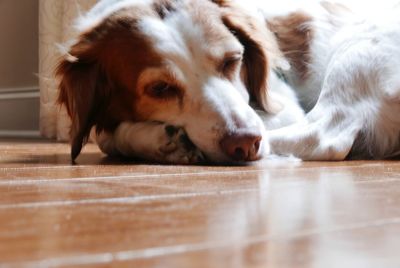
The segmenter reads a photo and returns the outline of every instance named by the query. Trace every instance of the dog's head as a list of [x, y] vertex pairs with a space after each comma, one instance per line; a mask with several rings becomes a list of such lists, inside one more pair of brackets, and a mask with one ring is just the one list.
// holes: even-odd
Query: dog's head
[[72, 121], [71, 135], [73, 159], [78, 155], [93, 126], [99, 130], [113, 131], [122, 121], [157, 121], [183, 127], [194, 144], [212, 161], [227, 161], [231, 160], [248, 161], [258, 159], [262, 151], [263, 124], [249, 104], [251, 100], [267, 111], [270, 106], [267, 91], [267, 78], [270, 67], [278, 50], [273, 37], [262, 22], [247, 14], [230, 1], [188, 0], [103, 0], [82, 19], [79, 27], [81, 34], [57, 69], [57, 74], [60, 79], [60, 90], [59, 101], [66, 106]]

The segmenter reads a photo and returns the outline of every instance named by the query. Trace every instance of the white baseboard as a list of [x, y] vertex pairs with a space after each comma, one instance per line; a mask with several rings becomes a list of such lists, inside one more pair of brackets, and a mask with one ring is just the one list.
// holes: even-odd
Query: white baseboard
[[36, 85], [36, 86], [17, 87], [9, 88], [0, 88], [0, 94], [3, 93], [18, 93], [26, 92], [39, 91], [39, 86]]
[[8, 100], [25, 99], [40, 98], [40, 92], [38, 87], [32, 86], [34, 87], [25, 87], [0, 89], [0, 100]]
[[0, 89], [0, 138], [40, 138], [39, 125], [39, 117], [40, 95], [39, 86], [31, 87]]
[[41, 138], [41, 136], [40, 131], [28, 130], [19, 130], [21, 131], [15, 130], [0, 130], [0, 138]]

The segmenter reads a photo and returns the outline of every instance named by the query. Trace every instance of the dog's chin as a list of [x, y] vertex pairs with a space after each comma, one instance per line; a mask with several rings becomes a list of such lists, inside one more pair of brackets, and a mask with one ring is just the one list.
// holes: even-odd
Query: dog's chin
[[207, 158], [207, 156], [205, 156], [205, 160], [206, 159], [204, 163], [208, 165], [215, 166], [250, 166], [262, 159], [261, 155], [259, 158], [249, 161], [238, 161], [230, 159], [226, 157], [223, 159], [218, 159], [214, 158], [214, 159]]
[[232, 159], [226, 155], [221, 151], [217, 149], [213, 150], [207, 149], [209, 150], [202, 150], [202, 148], [194, 143], [193, 143], [201, 152], [204, 158], [204, 164], [223, 166], [245, 166], [250, 165], [258, 161], [263, 159], [265, 157], [270, 153], [270, 149], [269, 144], [268, 142], [262, 142], [261, 145], [259, 153], [252, 159], [247, 161], [239, 161]]
[[200, 150], [203, 156], [205, 165], [206, 164], [215, 165], [223, 165], [228, 163], [232, 161], [225, 155], [225, 154], [220, 151], [216, 149], [215, 150], [205, 149], [200, 146], [198, 146], [195, 144], [198, 150]]

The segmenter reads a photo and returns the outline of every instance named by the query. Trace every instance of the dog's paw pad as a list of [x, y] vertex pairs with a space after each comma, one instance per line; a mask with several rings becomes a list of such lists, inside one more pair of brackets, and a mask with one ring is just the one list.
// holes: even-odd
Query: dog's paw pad
[[192, 150], [196, 150], [196, 147], [186, 134], [184, 134], [179, 137], [180, 144], [181, 143], [188, 151]]
[[165, 127], [165, 131], [168, 137], [172, 138], [173, 137], [179, 132], [180, 128], [174, 127], [176, 126], [168, 125]]
[[175, 164], [194, 164], [204, 162], [204, 157], [202, 153], [197, 148], [190, 139], [183, 128], [179, 128], [168, 124], [165, 128], [165, 132], [167, 139], [163, 146], [160, 147], [160, 151], [164, 162]]

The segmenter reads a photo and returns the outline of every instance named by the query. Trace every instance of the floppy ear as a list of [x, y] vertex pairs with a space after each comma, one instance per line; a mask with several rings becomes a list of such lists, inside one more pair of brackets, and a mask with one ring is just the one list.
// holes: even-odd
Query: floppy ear
[[256, 19], [253, 15], [246, 13], [243, 8], [234, 4], [233, 1], [225, 0], [213, 0], [213, 2], [220, 6], [222, 11], [222, 18], [223, 22], [235, 35], [245, 48], [244, 57], [244, 81], [254, 101], [264, 110], [271, 113], [276, 113], [280, 106], [268, 96], [268, 81], [270, 69], [275, 68], [289, 68], [289, 64], [285, 61], [274, 36], [268, 29], [265, 23]]
[[70, 133], [71, 137], [71, 157], [73, 162], [81, 152], [82, 147], [87, 141], [92, 127], [97, 124], [100, 117], [107, 107], [107, 103], [104, 103], [110, 91], [108, 80], [102, 73], [99, 64], [94, 61], [90, 60], [88, 55], [93, 52], [87, 44], [78, 43], [71, 48], [70, 54], [60, 62], [56, 70], [56, 75], [59, 79], [59, 91], [58, 102], [66, 106], [68, 113], [71, 118], [72, 122]]

